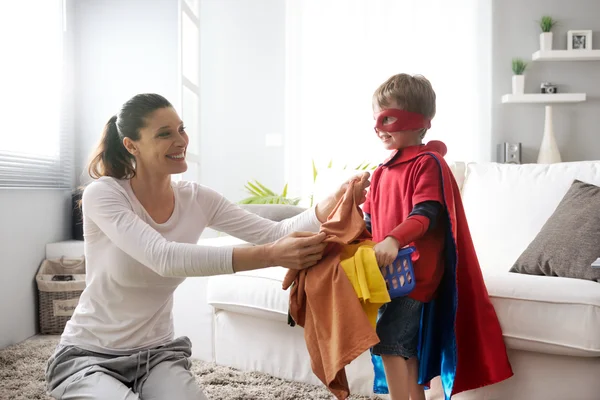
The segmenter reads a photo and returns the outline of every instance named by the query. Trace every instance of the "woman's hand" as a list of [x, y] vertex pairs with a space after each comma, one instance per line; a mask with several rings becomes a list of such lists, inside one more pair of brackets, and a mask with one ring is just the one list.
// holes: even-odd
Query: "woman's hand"
[[299, 232], [295, 232], [276, 241], [266, 246], [267, 256], [271, 265], [284, 267], [296, 270], [301, 270], [315, 265], [322, 259], [324, 250], [327, 244], [322, 241], [326, 238], [325, 233]]
[[374, 246], [375, 255], [379, 266], [382, 267], [392, 264], [398, 255], [399, 249], [399, 243], [394, 237], [388, 236], [382, 241], [378, 243]]
[[295, 270], [301, 270], [316, 265], [322, 258], [326, 243], [323, 242], [326, 237], [325, 233], [299, 232], [295, 232], [272, 243], [264, 245], [245, 247], [235, 247], [233, 250], [232, 263], [234, 272], [238, 272], [258, 269], [276, 266], [280, 266]]
[[354, 176], [347, 181], [342, 184], [336, 193], [336, 199], [339, 200], [343, 196], [346, 191], [348, 186], [351, 182], [355, 182], [354, 193], [354, 197], [358, 205], [365, 203], [367, 193], [366, 189], [370, 186], [370, 173], [366, 171], [362, 173]]
[[354, 190], [354, 195], [357, 205], [359, 205], [365, 202], [367, 193], [366, 189], [370, 186], [370, 182], [369, 178], [371, 173], [365, 171], [363, 173], [356, 175], [345, 182], [338, 188], [336, 192], [317, 204], [315, 211], [318, 219], [322, 223], [326, 222], [327, 218], [333, 210], [341, 198], [345, 193], [349, 184], [353, 182], [355, 183]]

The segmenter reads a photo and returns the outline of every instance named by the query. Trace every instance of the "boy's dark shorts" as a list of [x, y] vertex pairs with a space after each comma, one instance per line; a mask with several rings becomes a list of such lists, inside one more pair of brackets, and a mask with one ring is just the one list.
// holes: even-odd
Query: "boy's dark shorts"
[[423, 303], [406, 296], [394, 298], [393, 300], [380, 308], [376, 331], [381, 342], [373, 347], [372, 352], [377, 355], [391, 355], [400, 356], [408, 359], [417, 356], [417, 350], [419, 338], [420, 325]]

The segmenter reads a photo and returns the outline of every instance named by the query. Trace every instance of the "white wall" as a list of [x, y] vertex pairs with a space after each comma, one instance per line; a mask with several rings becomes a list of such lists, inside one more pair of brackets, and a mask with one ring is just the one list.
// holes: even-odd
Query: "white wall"
[[285, 2], [280, 0], [201, 0], [201, 173], [201, 182], [222, 193], [233, 202], [248, 196], [242, 188], [247, 180], [256, 179], [278, 192], [284, 187], [284, 146], [266, 147], [266, 135], [279, 135], [283, 141], [284, 127], [285, 57]]
[[0, 348], [22, 341], [36, 334], [37, 320], [37, 291], [35, 283], [35, 274], [45, 256], [45, 244], [66, 239], [70, 234], [69, 210], [70, 200], [70, 192], [62, 190], [1, 189], [0, 194], [0, 219], [2, 226], [0, 233], [0, 269], [2, 276], [0, 280]]
[[155, 92], [165, 96], [175, 107], [179, 107], [179, 55], [178, 51], [179, 31], [179, 6], [177, 0], [76, 0], [74, 23], [76, 41], [75, 45], [76, 63], [76, 94], [77, 98], [76, 117], [77, 148], [76, 163], [78, 176], [83, 173], [90, 155], [99, 139], [104, 125], [112, 115], [116, 114], [123, 103], [138, 93]]

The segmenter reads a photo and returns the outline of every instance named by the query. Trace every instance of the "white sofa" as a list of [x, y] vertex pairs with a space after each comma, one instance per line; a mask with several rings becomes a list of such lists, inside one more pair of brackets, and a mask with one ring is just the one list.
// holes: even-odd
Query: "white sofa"
[[[465, 399], [550, 400], [555, 399], [600, 400], [600, 284], [590, 281], [509, 273], [509, 269], [521, 253], [534, 238], [566, 192], [575, 178], [600, 186], [600, 161], [545, 165], [467, 164], [455, 163], [452, 168], [459, 183], [473, 238], [487, 287], [501, 324], [515, 376], [499, 384], [464, 393], [452, 398]], [[193, 357], [248, 371], [260, 371], [291, 380], [320, 384], [312, 373], [301, 328], [287, 326], [288, 292], [281, 290], [281, 281], [286, 271], [280, 267], [265, 270], [226, 276], [187, 279], [175, 293], [174, 317], [176, 334], [189, 336], [194, 344]], [[352, 393], [371, 394], [372, 368], [368, 354], [364, 354], [346, 368]], [[206, 244], [218, 246], [243, 243], [231, 237], [202, 240]], [[338, 176], [320, 181], [321, 188], [330, 189], [342, 179]], [[438, 382], [427, 393], [429, 399], [443, 399]]]

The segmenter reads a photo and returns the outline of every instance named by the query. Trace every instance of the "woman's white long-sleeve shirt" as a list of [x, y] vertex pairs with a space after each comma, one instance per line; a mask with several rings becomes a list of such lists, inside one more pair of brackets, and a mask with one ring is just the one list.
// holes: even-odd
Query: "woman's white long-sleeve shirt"
[[255, 244], [269, 243], [295, 231], [318, 231], [320, 224], [312, 208], [292, 218], [276, 223], [243, 210], [213, 190], [192, 182], [173, 182], [175, 205], [172, 215], [164, 224], [155, 223], [134, 195], [129, 181], [103, 177], [87, 186], [82, 198], [86, 265], [86, 286], [72, 317], [68, 322], [62, 335], [61, 345], [73, 345], [96, 352], [122, 354], [158, 346], [172, 340], [174, 331], [172, 316], [173, 292], [186, 277], [232, 274], [232, 247], [205, 247], [196, 244], [205, 228], [210, 227]]

